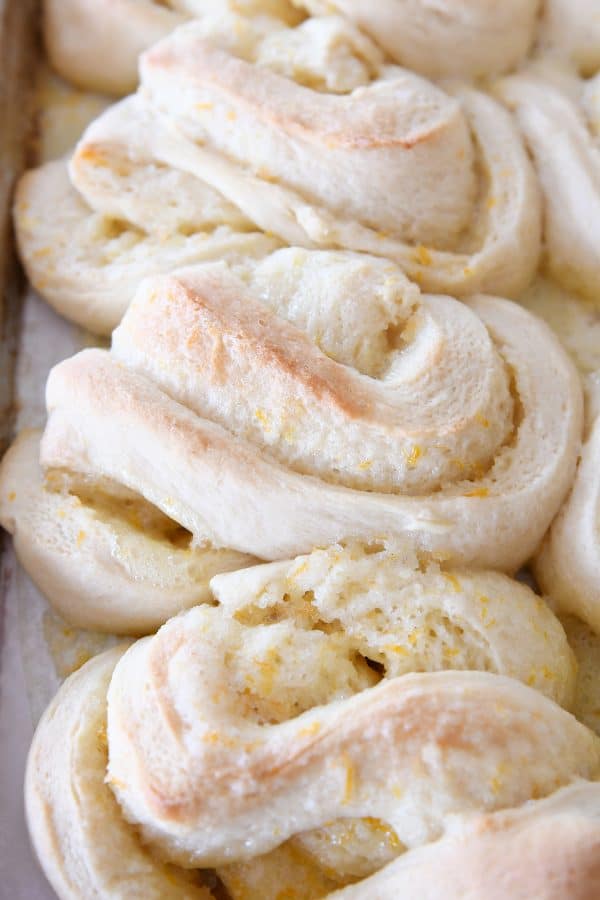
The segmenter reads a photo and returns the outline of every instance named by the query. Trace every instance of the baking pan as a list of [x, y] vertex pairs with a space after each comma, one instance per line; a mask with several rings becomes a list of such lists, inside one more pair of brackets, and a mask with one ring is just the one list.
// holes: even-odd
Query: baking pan
[[[39, 34], [40, 10], [36, 0], [0, 0], [0, 425], [0, 455], [17, 429], [42, 425], [44, 418], [44, 384], [51, 365], [80, 348], [86, 337], [55, 315], [27, 285], [16, 259], [10, 212], [15, 180], [35, 155], [39, 87], [36, 83], [41, 57]], [[72, 638], [49, 616], [45, 602], [16, 562], [10, 541], [0, 534], [0, 900], [52, 900], [55, 896], [35, 861], [26, 830], [23, 805], [23, 782], [26, 757], [35, 722], [58, 685], [59, 677], [55, 660], [60, 658], [61, 644]], [[55, 654], [48, 644], [47, 636], [55, 640]]]

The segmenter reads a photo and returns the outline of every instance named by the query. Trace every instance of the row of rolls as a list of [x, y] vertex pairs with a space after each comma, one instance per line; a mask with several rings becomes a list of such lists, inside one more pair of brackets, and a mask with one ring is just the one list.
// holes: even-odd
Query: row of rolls
[[124, 636], [124, 642], [91, 660], [67, 679], [38, 725], [29, 758], [25, 798], [31, 838], [45, 872], [60, 900], [230, 897], [234, 900], [347, 898], [593, 900], [600, 892], [600, 352], [591, 342], [600, 288], [600, 9], [594, 0], [427, 3], [410, 0], [241, 0], [45, 1], [48, 56], [59, 72], [82, 88], [124, 96], [88, 125], [72, 153], [25, 173], [16, 190], [14, 229], [30, 283], [62, 315], [98, 336], [112, 334], [110, 347], [91, 346], [54, 367], [47, 381], [45, 429], [20, 433], [0, 464], [0, 522], [13, 536], [17, 557], [55, 610], [74, 627]]

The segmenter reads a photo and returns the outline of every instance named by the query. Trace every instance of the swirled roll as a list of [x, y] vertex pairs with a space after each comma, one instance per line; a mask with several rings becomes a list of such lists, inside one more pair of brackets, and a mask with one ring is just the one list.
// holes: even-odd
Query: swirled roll
[[548, 268], [557, 281], [596, 302], [600, 297], [600, 253], [597, 236], [600, 226], [600, 150], [598, 121], [600, 77], [586, 84], [576, 79], [544, 68], [512, 76], [499, 84], [498, 93], [514, 111], [534, 158], [544, 195], [545, 207], [545, 251]]
[[550, 52], [556, 57], [574, 63], [582, 75], [593, 75], [600, 67], [600, 11], [596, 0], [545, 0], [539, 36], [540, 48], [542, 52]]
[[[255, 42], [252, 54], [207, 38], [198, 24], [181, 29], [148, 51], [141, 60], [142, 92], [156, 111], [166, 116], [188, 140], [189, 166], [236, 203], [265, 230], [273, 231], [289, 243], [332, 244], [396, 258], [410, 274], [416, 274], [426, 288], [467, 292], [477, 286], [509, 294], [529, 278], [537, 257], [537, 196], [527, 160], [513, 128], [491, 100], [474, 91], [454, 97], [406, 70], [382, 65], [373, 50], [335, 20], [315, 20]], [[306, 78], [293, 66], [294, 52], [319, 40], [339, 55], [339, 41], [363, 67], [346, 86], [328, 85], [326, 68], [319, 80], [312, 71]], [[87, 130], [72, 163], [75, 182], [81, 191], [92, 190], [96, 177], [93, 151], [111, 141], [112, 123], [105, 117], [103, 131]], [[499, 252], [509, 252], [506, 241], [515, 249], [510, 272]], [[477, 161], [484, 178], [478, 185]], [[85, 161], [92, 150], [91, 166]], [[303, 27], [307, 36], [296, 36]]]
[[268, 559], [284, 558], [343, 538], [407, 537], [424, 550], [461, 563], [515, 570], [534, 552], [571, 483], [580, 440], [581, 418], [580, 384], [574, 368], [547, 327], [511, 302], [479, 296], [464, 304], [443, 296], [419, 296], [391, 263], [349, 254], [283, 250], [236, 274], [225, 266], [208, 266], [143, 284], [114, 338], [112, 351], [88, 350], [60, 364], [51, 372], [47, 389], [49, 419], [42, 445], [42, 465], [92, 480], [109, 478], [138, 493], [201, 540]]
[[[246, 233], [257, 227], [284, 242], [314, 248], [345, 248], [391, 258], [426, 289], [461, 295], [482, 289], [509, 296], [517, 294], [528, 284], [539, 262], [540, 203], [534, 174], [512, 117], [484, 93], [465, 89], [451, 95], [409, 71], [384, 64], [377, 48], [351, 25], [337, 18], [310, 19], [295, 29], [237, 16], [238, 28], [219, 18], [186, 26], [152, 48], [142, 60], [142, 83], [138, 94], [112, 107], [87, 129], [70, 163], [70, 177], [80, 196], [73, 194], [58, 164], [29, 173], [18, 188], [15, 217], [20, 251], [31, 280], [58, 310], [97, 331], [116, 326], [130, 299], [133, 279], [221, 255], [266, 253], [276, 245], [274, 239]], [[60, 240], [49, 240], [58, 229]]]
[[598, 519], [600, 512], [600, 373], [589, 380], [591, 395], [588, 407], [588, 433], [582, 451], [571, 493], [556, 518], [535, 561], [535, 572], [541, 586], [551, 597], [559, 610], [576, 615], [590, 626], [596, 633], [600, 635], [600, 541], [598, 533]]
[[[514, 679], [522, 678], [562, 702], [570, 699], [574, 669], [564, 633], [551, 612], [529, 589], [495, 573], [470, 573], [421, 564], [408, 550], [352, 546], [315, 552], [305, 558], [253, 568], [212, 581], [218, 608], [199, 607], [173, 619], [155, 637], [98, 657], [69, 679], [40, 723], [30, 754], [26, 788], [29, 828], [43, 866], [60, 897], [87, 897], [93, 883], [104, 897], [116, 896], [138, 868], [148, 900], [160, 896], [165, 860], [175, 858], [187, 868], [213, 860], [226, 884], [248, 871], [256, 864], [259, 882], [265, 870], [289, 872], [303, 854], [308, 874], [312, 858], [344, 884], [393, 859], [404, 847], [423, 844], [446, 832], [457, 813], [498, 809], [550, 792], [579, 776], [592, 777], [600, 765], [600, 741], [554, 702]], [[209, 849], [194, 837], [191, 855], [186, 845], [190, 809], [197, 805], [195, 765], [211, 768], [203, 781], [201, 805], [211, 817]], [[130, 825], [145, 804], [161, 824], [143, 827], [144, 851]], [[242, 824], [249, 801], [260, 805], [264, 778], [268, 810], [247, 827]], [[402, 672], [481, 667], [500, 674], [462, 672], [410, 675]], [[172, 882], [184, 897], [196, 895], [175, 868]], [[382, 832], [387, 828], [396, 838], [381, 857]], [[174, 783], [164, 792], [160, 771], [164, 762]], [[292, 800], [298, 773], [303, 786], [302, 800]], [[290, 744], [294, 750], [283, 764], [275, 758]], [[293, 839], [272, 852], [272, 863], [257, 854]], [[136, 791], [147, 774], [151, 778], [139, 797]], [[364, 756], [382, 755], [376, 766]], [[108, 730], [104, 729], [108, 688]]]
[[[481, 672], [441, 672], [393, 677], [394, 661], [403, 655], [388, 647], [385, 669], [393, 676], [369, 687], [370, 672], [360, 673], [360, 658], [373, 649], [376, 658], [395, 631], [396, 615], [382, 610], [377, 640], [368, 624], [376, 591], [349, 602], [355, 633], [332, 627], [317, 613], [316, 630], [299, 630], [286, 618], [274, 624], [244, 624], [241, 615], [230, 621], [219, 609], [200, 608], [172, 621], [153, 638], [135, 645], [117, 665], [108, 694], [109, 781], [127, 817], [166, 858], [184, 865], [217, 865], [267, 852], [294, 834], [325, 826], [335, 819], [371, 817], [387, 823], [403, 846], [412, 847], [438, 837], [451, 814], [516, 805], [536, 794], [543, 796], [578, 774], [590, 778], [598, 766], [598, 739], [552, 702], [514, 680]], [[445, 616], [432, 614], [429, 622], [439, 621], [438, 638], [460, 648], [460, 628], [452, 635], [452, 625], [461, 623], [446, 606]], [[151, 715], [159, 703], [164, 715]], [[178, 673], [188, 673], [184, 685]], [[290, 702], [294, 717], [285, 711]]]

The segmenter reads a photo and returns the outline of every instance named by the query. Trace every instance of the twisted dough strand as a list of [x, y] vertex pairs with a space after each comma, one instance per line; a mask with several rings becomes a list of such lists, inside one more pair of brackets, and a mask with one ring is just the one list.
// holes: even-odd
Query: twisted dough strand
[[[64, 160], [55, 160], [27, 173], [19, 181], [15, 197], [15, 218], [19, 251], [32, 284], [60, 314], [97, 334], [109, 334], [120, 320], [143, 277], [213, 260], [260, 257], [276, 249], [280, 242], [252, 229], [251, 223], [233, 207], [196, 179], [183, 176], [165, 179], [150, 192], [154, 201], [167, 198], [167, 208], [174, 191], [185, 199], [183, 224], [173, 224], [171, 233], [149, 231], [119, 217], [104, 215], [91, 210], [71, 185]], [[161, 200], [158, 207], [143, 208], [140, 222], [160, 221], [164, 207]], [[195, 214], [191, 227], [187, 217], [190, 201], [194, 202]], [[143, 171], [140, 180], [152, 184], [148, 173]]]
[[[138, 642], [122, 657], [123, 647], [98, 657], [69, 679], [41, 721], [30, 754], [27, 777], [27, 810], [33, 840], [45, 869], [60, 897], [125, 897], [140, 877], [139, 897], [169, 896], [165, 876], [175, 896], [203, 896], [193, 876], [167, 869], [141, 846], [114, 801], [111, 788], [130, 805], [147, 767], [156, 770], [133, 806], [146, 805], [161, 821], [145, 831], [171, 833], [178, 857], [187, 867], [185, 807], [217, 806], [238, 837], [215, 855], [234, 858], [239, 864], [218, 869], [225, 879], [252, 879], [253, 854], [305, 828], [304, 818], [328, 817], [318, 804], [333, 802], [342, 818], [317, 832], [298, 834], [290, 844], [257, 862], [255, 880], [300, 864], [294, 848], [304, 850], [347, 881], [353, 854], [361, 872], [361, 854], [372, 857], [391, 809], [409, 844], [431, 839], [451, 825], [455, 811], [496, 808], [554, 788], [578, 772], [589, 776], [600, 764], [598, 739], [552, 702], [509, 678], [472, 672], [409, 676], [410, 668], [483, 667], [531, 681], [529, 669], [547, 673], [536, 685], [558, 699], [567, 701], [574, 668], [565, 635], [550, 611], [529, 589], [495, 573], [467, 573], [423, 565], [410, 552], [353, 546], [313, 552], [310, 556], [218, 577], [212, 584], [219, 608], [199, 607], [171, 621], [156, 637]], [[248, 832], [234, 823], [248, 805], [274, 786], [276, 802], [269, 822], [259, 819]], [[299, 803], [277, 802], [279, 791], [289, 792], [297, 770], [303, 783], [317, 777], [322, 762], [327, 786], [315, 807], [310, 786]], [[362, 762], [353, 731], [364, 731], [358, 743], [384, 757], [376, 770]], [[196, 797], [195, 777], [185, 770], [205, 762], [211, 769]], [[105, 701], [109, 681], [109, 777], [106, 781]], [[156, 769], [166, 761], [171, 786], [163, 795]], [[527, 754], [538, 741], [544, 743], [546, 766]], [[362, 802], [374, 812], [387, 810], [382, 822], [363, 817]], [[260, 756], [269, 767], [283, 754], [289, 757], [272, 771], [254, 765]], [[366, 659], [384, 668], [386, 680], [371, 688], [378, 678]], [[474, 775], [463, 756], [470, 748], [477, 756]], [[399, 722], [378, 712], [380, 704], [400, 714]], [[390, 860], [403, 848], [397, 840], [386, 851]], [[384, 730], [387, 739], [373, 738], [376, 729]], [[115, 841], [127, 859], [114, 852]]]
[[101, 899], [122, 900], [138, 897], [148, 900], [211, 900], [212, 895], [185, 872], [159, 862], [143, 847], [134, 831], [123, 818], [113, 794], [105, 783], [107, 755], [106, 734], [106, 692], [115, 664], [126, 648], [120, 647], [97, 656], [68, 679], [48, 708], [39, 725], [30, 750], [26, 776], [26, 809], [28, 825], [33, 844], [48, 879], [61, 900]]
[[[245, 627], [223, 619], [219, 611], [201, 607], [165, 625], [156, 637], [138, 642], [118, 664], [109, 689], [109, 780], [128, 818], [140, 826], [145, 837], [172, 861], [188, 865], [217, 865], [266, 852], [294, 834], [323, 826], [338, 818], [374, 817], [390, 825], [402, 844], [412, 847], [436, 838], [444, 830], [447, 817], [455, 813], [517, 805], [532, 796], [546, 795], [578, 774], [593, 778], [600, 761], [598, 738], [552, 702], [512, 679], [480, 672], [441, 672], [393, 677], [350, 697], [357, 676], [339, 660], [332, 669], [324, 650], [308, 652], [310, 632], [297, 635], [285, 623]], [[279, 722], [278, 696], [285, 704], [288, 654], [292, 662], [302, 658], [319, 683], [340, 686], [325, 706], [311, 707], [310, 681], [300, 681], [294, 719]], [[261, 704], [261, 684], [267, 700]]]
[[539, 74], [535, 71], [521, 73], [503, 81], [498, 88], [498, 93], [513, 109], [534, 157], [545, 199], [545, 224], [546, 258], [550, 271], [559, 282], [593, 300], [597, 299], [600, 274], [600, 254], [596, 237], [600, 224], [600, 145], [585, 114], [583, 85], [577, 80], [560, 78], [551, 71], [542, 70]]
[[44, 595], [69, 623], [78, 627], [125, 634], [142, 634], [154, 631], [174, 613], [210, 599], [209, 580], [217, 573], [252, 564], [253, 557], [229, 551], [189, 546], [189, 535], [137, 496], [132, 496], [115, 484], [78, 485], [78, 492], [70, 491], [56, 472], [45, 480], [39, 465], [40, 433], [36, 431], [23, 431], [4, 456], [0, 465], [0, 523], [12, 534], [17, 557]]
[[570, 495], [557, 516], [534, 563], [535, 572], [541, 586], [552, 598], [559, 611], [575, 614], [592, 628], [595, 633], [600, 634], [600, 542], [598, 528], [600, 509], [600, 422], [598, 403], [600, 396], [600, 383], [597, 374], [589, 380], [591, 395], [589, 406], [588, 435], [581, 452], [581, 457]]
[[20, 251], [32, 281], [57, 309], [91, 329], [106, 332], [118, 324], [141, 277], [216, 258], [262, 257], [283, 241], [311, 248], [343, 247], [394, 259], [427, 290], [463, 295], [482, 289], [510, 296], [521, 292], [534, 274], [540, 250], [540, 199], [533, 171], [513, 120], [495, 101], [478, 91], [457, 88], [453, 96], [407, 70], [383, 64], [376, 46], [340, 18], [312, 19], [293, 29], [266, 17], [248, 19], [232, 13], [186, 26], [144, 55], [139, 93], [109, 109], [87, 129], [69, 165], [75, 193], [58, 162], [26, 174], [17, 191], [15, 218]]

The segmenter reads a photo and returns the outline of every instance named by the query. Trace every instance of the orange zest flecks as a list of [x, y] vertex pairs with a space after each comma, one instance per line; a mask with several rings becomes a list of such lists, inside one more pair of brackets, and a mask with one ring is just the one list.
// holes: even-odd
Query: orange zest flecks
[[409, 650], [402, 645], [398, 644], [387, 644], [383, 649], [388, 652], [403, 656], [409, 656]]
[[299, 730], [298, 735], [300, 737], [309, 737], [314, 735], [318, 733], [321, 729], [321, 722], [316, 721]]
[[459, 593], [462, 588], [461, 584], [457, 576], [448, 573], [444, 573], [444, 577], [446, 581], [450, 584], [452, 588], [455, 593]]
[[259, 408], [255, 411], [254, 415], [258, 422], [262, 425], [265, 432], [271, 431], [270, 421], [268, 416], [264, 410]]
[[416, 466], [419, 459], [422, 455], [422, 450], [418, 445], [414, 445], [410, 450], [403, 450], [407, 466], [410, 468], [414, 468]]
[[484, 487], [480, 487], [466, 493], [462, 496], [469, 497], [476, 497], [483, 498], [489, 496], [489, 489]]
[[423, 245], [419, 245], [415, 250], [415, 258], [421, 265], [426, 266], [430, 266], [432, 263], [432, 257], [430, 252], [427, 247]]
[[354, 763], [347, 753], [344, 753], [340, 760], [345, 769], [344, 793], [342, 803], [346, 804], [350, 802], [354, 794], [356, 777], [355, 768]]

